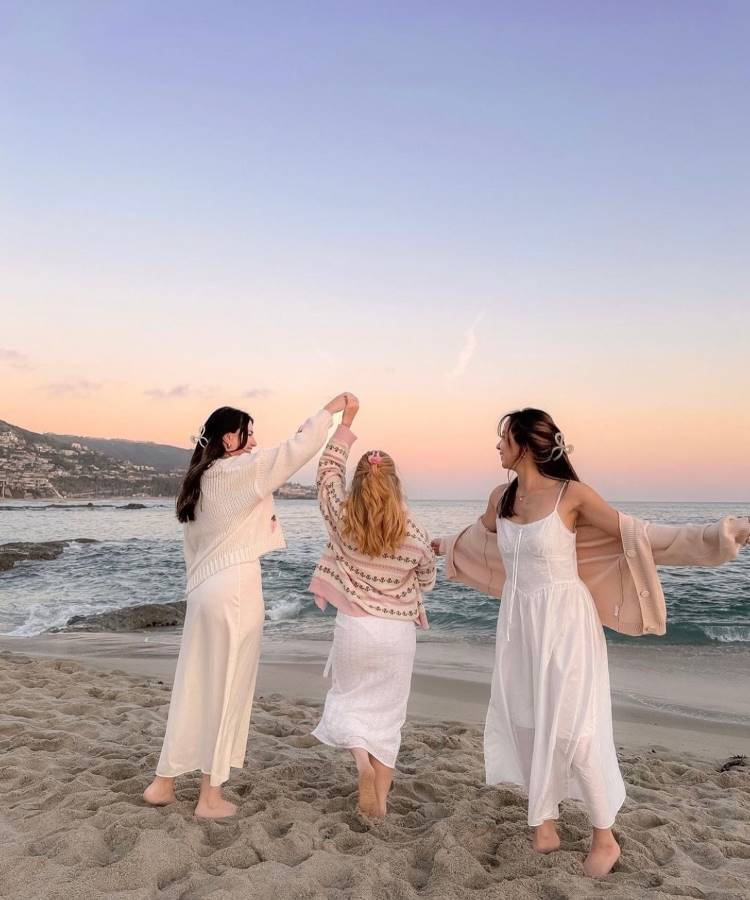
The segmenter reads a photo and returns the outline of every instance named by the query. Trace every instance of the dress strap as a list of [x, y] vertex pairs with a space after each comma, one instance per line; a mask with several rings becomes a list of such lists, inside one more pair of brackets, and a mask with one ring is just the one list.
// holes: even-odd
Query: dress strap
[[564, 482], [560, 491], [559, 492], [557, 500], [553, 512], [557, 511], [560, 501], [568, 486], [570, 482], [569, 480]]

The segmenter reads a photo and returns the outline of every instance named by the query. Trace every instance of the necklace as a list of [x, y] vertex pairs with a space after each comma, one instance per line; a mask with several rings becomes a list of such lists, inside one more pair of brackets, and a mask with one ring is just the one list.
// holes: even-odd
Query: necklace
[[531, 491], [525, 494], [516, 493], [518, 494], [516, 496], [518, 500], [524, 500], [528, 498], [528, 497], [549, 489], [548, 487], [542, 487], [534, 491]]

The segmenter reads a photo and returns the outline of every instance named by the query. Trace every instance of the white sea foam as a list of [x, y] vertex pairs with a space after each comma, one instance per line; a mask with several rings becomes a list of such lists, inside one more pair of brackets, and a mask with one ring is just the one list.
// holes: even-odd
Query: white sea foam
[[271, 621], [275, 622], [296, 619], [302, 610], [302, 604], [300, 600], [296, 599], [282, 599], [266, 607], [266, 617]]
[[702, 626], [703, 631], [711, 640], [715, 640], [723, 643], [734, 642], [750, 642], [750, 626], [740, 625], [728, 625], [724, 626]]

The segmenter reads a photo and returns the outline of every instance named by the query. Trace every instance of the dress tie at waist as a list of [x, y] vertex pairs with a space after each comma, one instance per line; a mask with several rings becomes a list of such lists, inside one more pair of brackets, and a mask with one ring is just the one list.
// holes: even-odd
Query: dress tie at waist
[[512, 589], [509, 600], [508, 616], [506, 622], [506, 641], [510, 641], [510, 629], [511, 625], [517, 587], [518, 573], [518, 565], [520, 553], [520, 548], [523, 535], [523, 530], [519, 530], [514, 552]]

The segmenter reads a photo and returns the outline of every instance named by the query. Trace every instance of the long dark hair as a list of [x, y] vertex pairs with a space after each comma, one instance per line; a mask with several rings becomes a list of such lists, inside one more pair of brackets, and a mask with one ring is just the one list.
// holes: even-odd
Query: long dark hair
[[[518, 446], [521, 455], [529, 454], [540, 472], [545, 476], [562, 481], [580, 480], [569, 460], [568, 454], [562, 445], [561, 431], [547, 412], [533, 408], [526, 408], [505, 414], [497, 427], [500, 436], [504, 425]], [[517, 478], [511, 482], [498, 502], [498, 517], [512, 518], [515, 513], [515, 505], [518, 483]]]
[[201, 435], [198, 439], [176, 502], [176, 513], [179, 521], [183, 523], [195, 520], [195, 508], [200, 496], [200, 485], [202, 475], [214, 462], [225, 454], [222, 435], [240, 430], [238, 450], [243, 448], [247, 445], [249, 425], [255, 421], [247, 412], [230, 407], [221, 407], [212, 412], [201, 430]]

